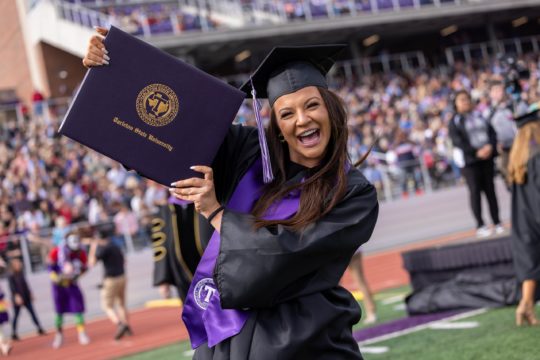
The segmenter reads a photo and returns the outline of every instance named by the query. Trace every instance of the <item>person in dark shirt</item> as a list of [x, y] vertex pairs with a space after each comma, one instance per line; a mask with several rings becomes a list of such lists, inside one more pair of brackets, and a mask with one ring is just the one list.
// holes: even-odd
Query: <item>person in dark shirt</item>
[[10, 258], [9, 264], [10, 268], [8, 279], [9, 287], [11, 292], [13, 308], [12, 331], [12, 340], [19, 340], [17, 332], [17, 327], [20, 311], [24, 306], [28, 310], [37, 329], [37, 332], [41, 335], [45, 334], [45, 332], [42, 328], [32, 305], [33, 297], [30, 289], [23, 272], [23, 268], [21, 260], [18, 257]]
[[89, 262], [90, 266], [94, 266], [99, 260], [103, 263], [104, 269], [104, 277], [103, 286], [101, 292], [101, 299], [102, 307], [109, 318], [118, 328], [114, 338], [118, 340], [127, 334], [131, 335], [132, 333], [128, 320], [128, 314], [125, 303], [126, 281], [124, 263], [124, 257], [120, 248], [115, 245], [106, 237], [92, 240], [89, 252]]
[[[449, 124], [449, 134], [454, 147], [461, 150], [464, 164], [461, 170], [463, 176], [469, 189], [470, 205], [477, 224], [476, 236], [480, 238], [490, 236], [494, 230], [497, 235], [502, 234], [505, 230], [499, 218], [499, 210], [494, 182], [495, 172], [495, 164], [494, 160], [497, 155], [497, 139], [495, 131], [488, 121], [482, 117], [480, 113], [475, 110], [469, 93], [465, 89], [457, 92], [454, 98], [454, 106], [456, 113]], [[494, 229], [487, 227], [482, 217], [481, 193], [484, 193], [487, 199]]]

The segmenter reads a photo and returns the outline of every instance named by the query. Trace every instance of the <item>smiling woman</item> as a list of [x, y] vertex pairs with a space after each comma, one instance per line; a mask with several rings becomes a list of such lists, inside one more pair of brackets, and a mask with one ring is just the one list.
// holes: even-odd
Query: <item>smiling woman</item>
[[[297, 229], [301, 229], [322, 216], [325, 210], [331, 210], [332, 206], [325, 206], [340, 200], [346, 190], [346, 178], [338, 174], [345, 174], [348, 166], [346, 112], [342, 100], [329, 90], [321, 87], [308, 86], [289, 94], [279, 97], [274, 104], [267, 136], [270, 151], [274, 156], [276, 178], [256, 204], [253, 213], [260, 220], [267, 209], [277, 200], [281, 198], [293, 189], [282, 186], [286, 178], [286, 169], [289, 162], [296, 163], [310, 169], [311, 176], [301, 184], [302, 192], [300, 203], [303, 210], [283, 223]], [[275, 221], [258, 220], [257, 227], [273, 225]], [[280, 133], [285, 141], [279, 141]]]
[[[254, 96], [267, 97], [273, 110], [268, 130], [233, 127], [212, 165], [217, 204], [207, 206], [218, 210], [210, 215], [211, 223], [219, 233], [220, 243], [210, 243], [197, 271], [204, 275], [193, 277], [193, 303], [188, 295], [183, 315], [195, 352], [194, 359], [362, 359], [352, 332], [352, 325], [359, 320], [360, 309], [350, 294], [338, 285], [339, 281], [355, 250], [371, 236], [378, 215], [378, 206], [374, 187], [349, 163], [346, 148], [347, 135], [346, 112], [341, 99], [327, 89], [325, 75], [334, 62], [333, 58], [343, 46], [322, 46], [275, 48], [241, 89]], [[196, 306], [200, 301], [199, 289], [206, 275], [212, 277], [217, 287], [205, 309], [201, 312]], [[265, 154], [269, 154], [273, 180], [266, 184], [261, 183]], [[206, 271], [203, 265], [207, 256], [215, 259]], [[261, 151], [253, 151], [262, 133]], [[223, 212], [218, 204], [226, 204]]]
[[[338, 284], [355, 250], [370, 239], [378, 216], [378, 205], [375, 189], [348, 160], [346, 144], [347, 140], [346, 112], [342, 100], [329, 90], [325, 76], [334, 63], [336, 55], [343, 49], [343, 45], [320, 45], [316, 46], [274, 48], [241, 90], [253, 96], [257, 108], [257, 96], [268, 99], [273, 111], [269, 127], [266, 131], [259, 120], [258, 128], [232, 125], [211, 166], [192, 166], [193, 170], [204, 174], [204, 178], [183, 179], [173, 183], [170, 192], [177, 199], [193, 202], [196, 210], [209, 221], [201, 227], [212, 228], [213, 232], [195, 273], [185, 302], [182, 317], [187, 327], [196, 360], [286, 360], [290, 359], [355, 360], [362, 359], [358, 346], [352, 335], [352, 325], [360, 321], [360, 308], [350, 293]], [[105, 51], [100, 41], [90, 42], [87, 65], [102, 64]]]

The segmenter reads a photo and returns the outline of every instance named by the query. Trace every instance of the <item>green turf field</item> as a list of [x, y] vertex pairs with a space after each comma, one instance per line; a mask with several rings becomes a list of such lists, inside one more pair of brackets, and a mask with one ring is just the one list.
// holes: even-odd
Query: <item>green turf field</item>
[[427, 329], [368, 346], [388, 347], [388, 352], [381, 354], [364, 354], [365, 360], [414, 360], [432, 359], [441, 360], [540, 360], [540, 327], [532, 327], [516, 328], [514, 321], [515, 307], [491, 310], [483, 314], [458, 321], [456, 322], [468, 322], [475, 321], [479, 323], [478, 327], [470, 329], [463, 329], [441, 330]]
[[[454, 322], [478, 322], [479, 327], [467, 329], [426, 329], [374, 344], [367, 345], [368, 348], [384, 348], [386, 352], [379, 354], [364, 353], [364, 359], [369, 360], [470, 360], [504, 360], [540, 360], [540, 327], [516, 328], [514, 324], [514, 307], [492, 310], [482, 314]], [[376, 300], [378, 308], [378, 323], [390, 321], [405, 316], [403, 301], [399, 299], [410, 290], [405, 287], [382, 292], [376, 295]], [[187, 360], [192, 358], [188, 341], [123, 358], [127, 360], [173, 359], [178, 360]], [[360, 323], [354, 327], [358, 329], [364, 326]]]

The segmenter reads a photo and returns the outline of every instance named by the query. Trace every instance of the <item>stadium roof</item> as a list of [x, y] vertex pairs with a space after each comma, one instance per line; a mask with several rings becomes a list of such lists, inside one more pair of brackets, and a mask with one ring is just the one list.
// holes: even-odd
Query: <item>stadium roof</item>
[[401, 38], [416, 34], [437, 32], [448, 25], [456, 25], [460, 27], [468, 27], [482, 25], [489, 23], [508, 22], [524, 14], [534, 19], [540, 17], [540, 0], [526, 0], [477, 2], [472, 0], [459, 6], [448, 6], [413, 9], [396, 12], [386, 12], [356, 16], [340, 17], [310, 21], [296, 21], [283, 24], [204, 32], [183, 33], [182, 36], [168, 35], [157, 36], [145, 39], [149, 42], [178, 56], [195, 58], [200, 65], [213, 66], [233, 57], [238, 53], [239, 49], [249, 49], [253, 51], [266, 50], [276, 44], [285, 45], [313, 43], [331, 43], [347, 41], [357, 41], [376, 33], [382, 38]]

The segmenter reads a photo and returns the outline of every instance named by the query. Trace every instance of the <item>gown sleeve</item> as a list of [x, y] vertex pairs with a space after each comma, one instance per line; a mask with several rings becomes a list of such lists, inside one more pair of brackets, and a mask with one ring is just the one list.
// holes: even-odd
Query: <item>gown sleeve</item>
[[530, 194], [534, 199], [530, 202], [533, 207], [533, 211], [536, 215], [538, 220], [540, 217], [540, 153], [538, 153], [529, 160], [530, 164], [528, 166], [528, 182], [531, 182], [528, 186], [532, 187]]
[[300, 233], [289, 230], [280, 225], [273, 231], [267, 228], [253, 229], [253, 216], [225, 210], [222, 221], [220, 250], [214, 273], [214, 281], [218, 286], [222, 308], [259, 308], [270, 307], [281, 302], [327, 289], [336, 286], [354, 251], [362, 244], [368, 241], [373, 231], [378, 216], [378, 204], [375, 188], [360, 175], [361, 181], [350, 187], [343, 200], [327, 215]]
[[231, 125], [228, 132], [215, 157], [212, 164], [212, 168], [214, 173], [214, 184], [216, 191], [216, 197], [221, 204], [225, 203], [230, 197], [240, 179], [247, 170], [259, 153], [258, 133], [256, 128], [247, 126], [235, 125]]

